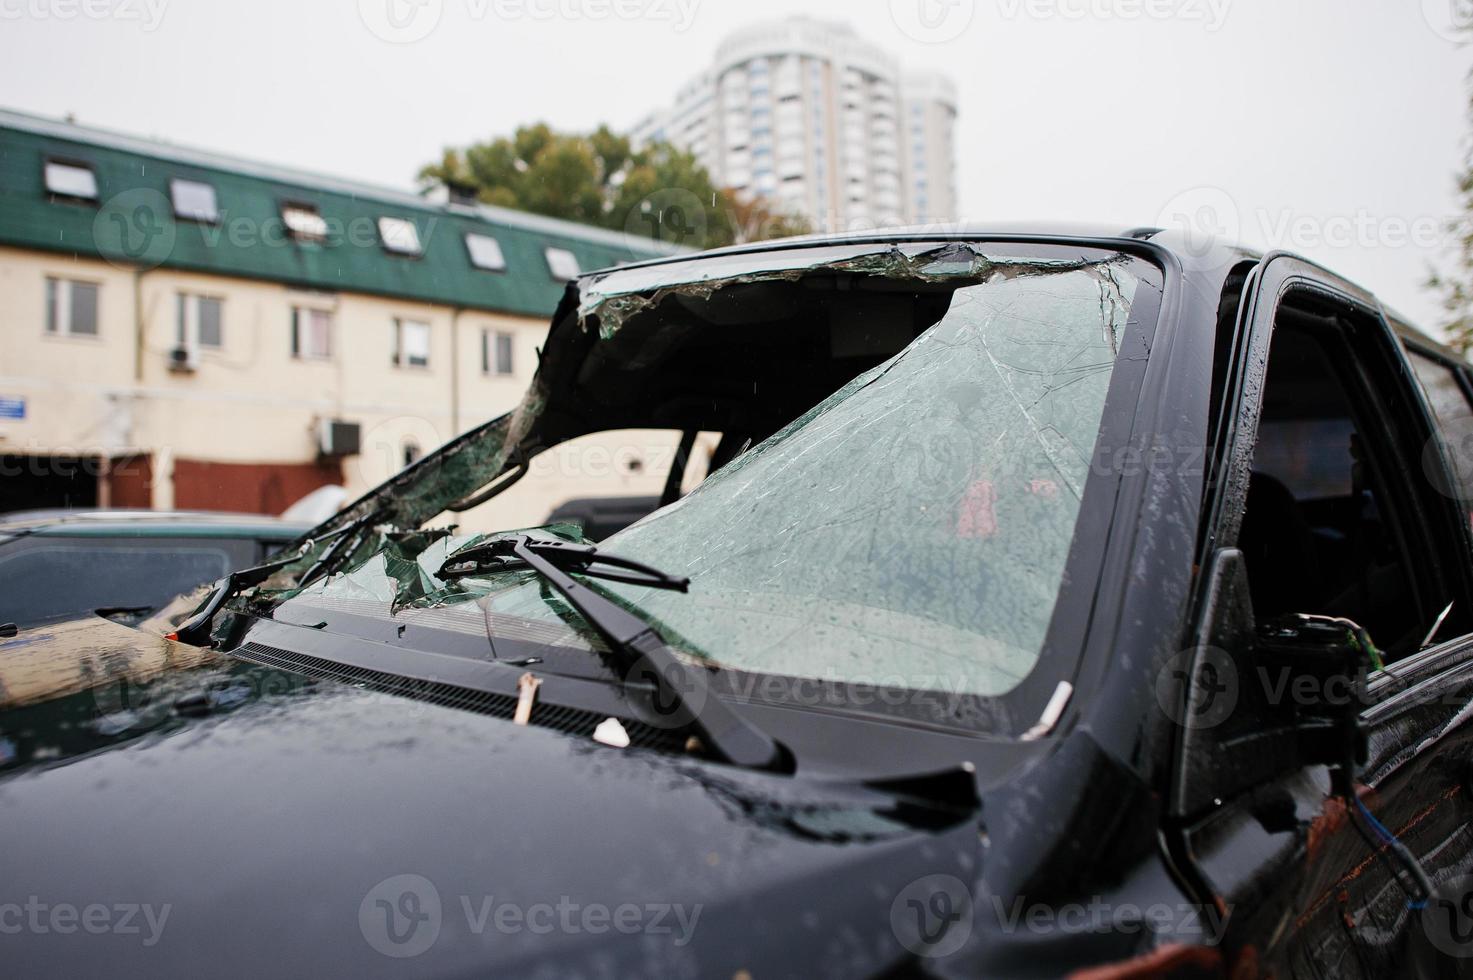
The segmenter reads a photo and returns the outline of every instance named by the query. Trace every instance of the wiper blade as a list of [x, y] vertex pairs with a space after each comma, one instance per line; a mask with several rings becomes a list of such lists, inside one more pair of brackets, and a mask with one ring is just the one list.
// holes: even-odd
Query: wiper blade
[[711, 692], [705, 671], [681, 662], [652, 625], [569, 576], [568, 571], [604, 579], [686, 592], [690, 580], [671, 576], [642, 563], [598, 551], [594, 546], [536, 539], [524, 534], [486, 541], [449, 556], [440, 571], [441, 577], [455, 577], [526, 566], [552, 585], [605, 640], [627, 681], [648, 681], [676, 708], [678, 715], [660, 722], [667, 725], [672, 721], [692, 729], [700, 741], [718, 757], [734, 765], [763, 769], [786, 769], [790, 756], [782, 745], [738, 715]]
[[543, 558], [563, 571], [572, 571], [598, 578], [683, 592], [689, 588], [689, 578], [671, 576], [648, 565], [626, 558], [602, 552], [595, 546], [554, 540], [534, 539], [526, 534], [482, 542], [451, 554], [443, 564], [438, 574], [443, 579], [472, 576], [503, 571], [532, 564], [515, 548], [519, 541], [528, 552]]

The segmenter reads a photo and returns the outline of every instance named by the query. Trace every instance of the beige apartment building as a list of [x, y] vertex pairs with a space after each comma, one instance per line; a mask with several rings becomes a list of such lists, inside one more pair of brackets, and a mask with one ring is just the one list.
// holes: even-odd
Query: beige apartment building
[[[585, 270], [653, 256], [657, 248], [620, 234], [501, 209], [424, 198], [9, 112], [0, 114], [0, 510], [61, 506], [192, 508], [276, 513], [316, 487], [339, 483], [354, 497], [460, 432], [514, 408], [535, 371], [538, 348], [567, 279]], [[467, 523], [500, 526], [536, 524], [569, 496], [658, 494], [676, 438], [664, 433], [612, 433], [548, 455], [521, 484]]]

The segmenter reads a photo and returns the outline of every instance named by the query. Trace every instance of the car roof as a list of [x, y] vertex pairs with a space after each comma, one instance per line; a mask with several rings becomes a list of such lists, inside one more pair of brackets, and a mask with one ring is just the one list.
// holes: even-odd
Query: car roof
[[[1182, 257], [1196, 256], [1204, 250], [1203, 244], [1179, 231], [1153, 226], [1122, 226], [1102, 223], [1033, 221], [981, 223], [963, 222], [887, 227], [856, 231], [818, 233], [737, 244], [695, 253], [686, 253], [645, 260], [614, 267], [620, 269], [688, 262], [705, 258], [804, 247], [885, 242], [965, 240], [1016, 240], [1094, 242], [1150, 242]], [[1211, 251], [1237, 253], [1246, 258], [1262, 258], [1261, 253], [1227, 239], [1218, 239], [1211, 243]], [[584, 275], [593, 275], [613, 270], [598, 270]]]
[[259, 537], [286, 540], [299, 536], [313, 526], [310, 522], [286, 521], [274, 516], [257, 514], [201, 511], [158, 511], [97, 508], [93, 509], [60, 509], [23, 511], [0, 514], [0, 535], [27, 534], [82, 534], [93, 536], [115, 532], [132, 534], [147, 533], [165, 536], [212, 534], [228, 536]]
[[[1204, 274], [1216, 280], [1224, 279], [1229, 269], [1241, 262], [1256, 262], [1265, 258], [1265, 253], [1226, 238], [1208, 239], [1182, 230], [1148, 225], [1127, 227], [1102, 223], [1033, 221], [984, 223], [963, 222], [891, 227], [848, 232], [818, 233], [745, 243], [699, 252], [667, 256], [585, 273], [582, 280], [630, 269], [694, 263], [705, 259], [810, 247], [958, 240], [967, 241], [1021, 241], [1099, 245], [1145, 243], [1174, 255], [1188, 275]], [[1465, 359], [1430, 332], [1390, 308], [1383, 307], [1395, 332], [1460, 361]], [[1318, 266], [1313, 260], [1302, 259], [1309, 264]], [[1332, 268], [1325, 271], [1338, 276]]]

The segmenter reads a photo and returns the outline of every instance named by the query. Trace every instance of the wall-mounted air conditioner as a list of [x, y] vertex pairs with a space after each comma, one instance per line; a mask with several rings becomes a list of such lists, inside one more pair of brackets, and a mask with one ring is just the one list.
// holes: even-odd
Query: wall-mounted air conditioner
[[194, 349], [183, 346], [178, 346], [169, 351], [168, 367], [171, 372], [180, 373], [192, 373], [196, 370], [198, 358]]
[[325, 418], [319, 420], [318, 445], [319, 455], [326, 457], [338, 457], [354, 455], [360, 453], [361, 429], [360, 423]]

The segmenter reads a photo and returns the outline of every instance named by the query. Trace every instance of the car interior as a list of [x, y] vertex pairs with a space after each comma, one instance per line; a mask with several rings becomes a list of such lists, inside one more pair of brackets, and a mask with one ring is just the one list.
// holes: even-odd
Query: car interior
[[1282, 614], [1304, 613], [1348, 618], [1366, 628], [1376, 644], [1392, 658], [1416, 651], [1428, 626], [1420, 612], [1402, 529], [1398, 527], [1387, 490], [1393, 464], [1380, 458], [1362, 430], [1362, 422], [1333, 356], [1335, 325], [1309, 313], [1283, 311], [1273, 335], [1246, 506], [1238, 542], [1245, 558], [1254, 613], [1260, 623]]
[[[957, 284], [927, 284], [859, 274], [816, 271], [794, 282], [782, 280], [733, 284], [713, 292], [669, 293], [651, 308], [628, 318], [611, 338], [594, 345], [592, 330], [580, 362], [561, 366], [577, 380], [539, 422], [539, 436], [548, 444], [596, 431], [624, 428], [670, 429], [674, 439], [690, 439], [698, 432], [719, 433], [719, 442], [706, 466], [711, 474], [803, 414], [848, 382], [898, 353], [947, 314]], [[598, 508], [588, 501], [572, 500], [560, 503], [549, 517], [581, 523], [592, 538], [604, 537], [679, 497], [680, 472], [674, 472], [662, 496], [618, 498], [617, 506]], [[688, 451], [677, 454], [682, 473]]]

